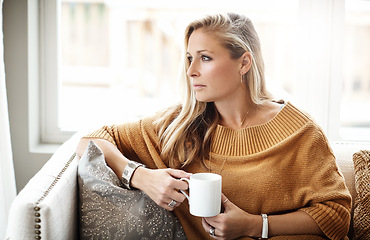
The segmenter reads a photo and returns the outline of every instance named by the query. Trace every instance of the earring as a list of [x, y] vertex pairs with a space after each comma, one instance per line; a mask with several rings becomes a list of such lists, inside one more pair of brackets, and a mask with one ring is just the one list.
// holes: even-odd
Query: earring
[[241, 73], [241, 84], [243, 84], [244, 78], [243, 77], [244, 75], [241, 71], [240, 75]]

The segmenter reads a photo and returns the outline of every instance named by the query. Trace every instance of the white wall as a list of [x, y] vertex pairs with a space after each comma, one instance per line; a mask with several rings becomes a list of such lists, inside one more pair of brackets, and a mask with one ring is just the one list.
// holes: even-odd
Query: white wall
[[4, 0], [3, 9], [4, 54], [9, 113], [12, 144], [17, 190], [19, 192], [33, 175], [39, 170], [50, 157], [55, 146], [52, 146], [51, 150], [42, 150], [37, 146], [38, 140], [38, 106], [37, 102], [38, 94], [38, 65], [37, 22], [37, 0]]

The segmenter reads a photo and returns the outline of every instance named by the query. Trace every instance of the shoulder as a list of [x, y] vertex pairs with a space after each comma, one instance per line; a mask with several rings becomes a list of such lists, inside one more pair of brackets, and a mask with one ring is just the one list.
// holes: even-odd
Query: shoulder
[[303, 109], [294, 105], [290, 102], [286, 102], [286, 103], [284, 107], [284, 112], [285, 112], [290, 116], [293, 118], [297, 118], [304, 122], [305, 123], [314, 127], [321, 131], [322, 131], [321, 127], [320, 126], [315, 120], [310, 113], [309, 113]]
[[260, 107], [261, 109], [268, 118], [273, 119], [283, 108], [286, 104], [284, 101], [280, 100], [281, 101], [267, 101], [263, 103]]
[[320, 136], [325, 138], [325, 134], [320, 126], [309, 113], [302, 109], [297, 107], [290, 102], [284, 102], [280, 101], [278, 105], [281, 109], [276, 111], [276, 102], [274, 107], [272, 107], [270, 111], [272, 115], [275, 113], [276, 115], [271, 122], [274, 123], [273, 126], [279, 129], [284, 129], [290, 133], [289, 135], [301, 134], [310, 135]]
[[328, 146], [329, 144], [328, 140], [324, 131], [322, 128], [315, 120], [311, 115], [304, 110], [298, 108], [288, 101], [285, 107], [284, 108], [284, 112], [285, 110], [287, 116], [288, 115], [292, 117], [290, 118], [293, 119], [298, 122], [299, 120], [302, 124], [301, 131], [307, 138], [307, 141], [312, 143], [316, 145], [317, 148], [320, 144], [321, 142], [322, 146]]
[[274, 101], [270, 101], [270, 100], [262, 103], [257, 106], [257, 110], [255, 113], [254, 120], [255, 121], [251, 122], [251, 126], [262, 125], [269, 122], [275, 118], [279, 113], [285, 105], [285, 101], [278, 101], [280, 102]]

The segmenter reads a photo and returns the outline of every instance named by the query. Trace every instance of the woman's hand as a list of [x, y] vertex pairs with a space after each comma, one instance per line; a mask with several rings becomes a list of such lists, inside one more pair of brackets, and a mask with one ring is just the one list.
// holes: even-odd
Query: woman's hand
[[210, 233], [210, 229], [213, 228], [215, 229], [213, 238], [218, 239], [233, 239], [238, 238], [243, 236], [256, 237], [260, 237], [262, 230], [262, 220], [261, 216], [257, 215], [253, 215], [246, 212], [239, 208], [231, 202], [222, 194], [222, 200], [223, 204], [224, 212], [214, 217], [208, 217], [202, 219], [202, 223], [203, 227], [207, 233]]
[[184, 190], [188, 189], [188, 183], [179, 179], [181, 178], [189, 178], [191, 174], [181, 170], [171, 169], [155, 169], [155, 170], [139, 167], [134, 173], [131, 180], [131, 185], [136, 188], [140, 189], [146, 193], [156, 204], [170, 211], [174, 210], [174, 208], [180, 205], [185, 199], [185, 196], [178, 190]]

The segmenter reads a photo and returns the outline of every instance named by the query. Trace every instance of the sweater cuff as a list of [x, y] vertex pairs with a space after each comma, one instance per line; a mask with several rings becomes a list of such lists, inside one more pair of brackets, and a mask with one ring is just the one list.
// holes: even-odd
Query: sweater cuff
[[305, 212], [311, 216], [315, 221], [326, 236], [330, 239], [334, 240], [338, 240], [345, 239], [348, 233], [350, 224], [350, 214], [349, 210], [342, 205], [331, 201], [327, 201], [322, 203], [316, 203], [309, 207], [304, 208], [300, 209], [300, 210]]

